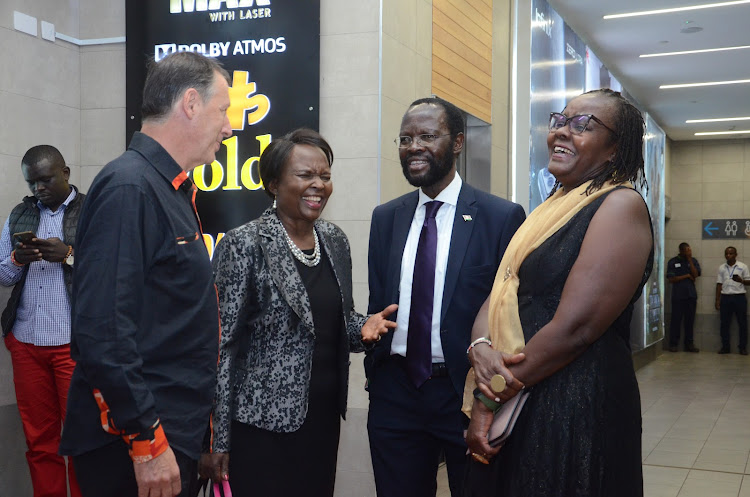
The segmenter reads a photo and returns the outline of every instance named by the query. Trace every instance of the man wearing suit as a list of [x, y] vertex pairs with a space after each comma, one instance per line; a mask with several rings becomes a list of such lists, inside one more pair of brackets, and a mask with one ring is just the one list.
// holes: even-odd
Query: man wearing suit
[[506, 246], [526, 216], [521, 206], [477, 190], [463, 183], [456, 171], [456, 159], [464, 145], [463, 118], [456, 106], [437, 98], [425, 98], [412, 103], [403, 118], [397, 144], [404, 174], [409, 183], [420, 189], [375, 208], [373, 212], [369, 245], [369, 312], [378, 312], [390, 303], [398, 303], [397, 328], [368, 352], [365, 363], [370, 399], [368, 430], [378, 497], [434, 497], [436, 492], [436, 473], [441, 451], [445, 453], [452, 496], [458, 496], [464, 466], [466, 447], [462, 434], [466, 419], [460, 410], [465, 378], [469, 367], [466, 353], [475, 316], [488, 295]]

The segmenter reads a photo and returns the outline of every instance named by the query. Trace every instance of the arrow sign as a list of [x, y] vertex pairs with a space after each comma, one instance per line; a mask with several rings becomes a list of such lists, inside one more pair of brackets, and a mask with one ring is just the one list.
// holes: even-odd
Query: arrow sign
[[718, 231], [719, 229], [718, 227], [714, 227], [712, 226], [713, 224], [714, 223], [710, 222], [704, 227], [705, 232], [710, 236], [711, 236], [715, 235], [711, 232], [714, 231]]

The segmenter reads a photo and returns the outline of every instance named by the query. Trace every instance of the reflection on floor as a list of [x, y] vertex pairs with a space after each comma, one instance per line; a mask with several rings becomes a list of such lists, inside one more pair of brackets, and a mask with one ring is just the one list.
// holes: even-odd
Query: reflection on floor
[[719, 355], [714, 350], [693, 354], [683, 352], [662, 354], [657, 360], [637, 372], [641, 392], [643, 419], [643, 472], [646, 497], [750, 497], [750, 465], [747, 460], [750, 449], [750, 362], [747, 357], [736, 354]]

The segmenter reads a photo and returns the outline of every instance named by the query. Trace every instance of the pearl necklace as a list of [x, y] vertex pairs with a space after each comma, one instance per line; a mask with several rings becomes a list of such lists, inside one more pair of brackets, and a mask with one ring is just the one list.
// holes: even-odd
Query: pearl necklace
[[309, 255], [304, 253], [301, 249], [300, 250], [289, 236], [285, 228], [284, 227], [284, 232], [287, 244], [293, 256], [301, 263], [309, 267], [314, 267], [321, 261], [321, 254], [319, 240], [317, 233], [313, 227], [314, 243], [314, 249], [313, 253]]

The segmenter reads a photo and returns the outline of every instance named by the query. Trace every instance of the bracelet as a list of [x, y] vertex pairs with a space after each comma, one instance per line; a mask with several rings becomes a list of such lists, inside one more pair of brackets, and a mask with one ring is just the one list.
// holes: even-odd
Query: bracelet
[[477, 387], [473, 392], [474, 397], [478, 400], [482, 402], [487, 408], [494, 412], [501, 407], [503, 404], [495, 401], [485, 396]]
[[73, 251], [73, 247], [74, 246], [70, 245], [68, 246], [68, 250], [66, 254], [63, 259], [64, 262], [68, 257], [70, 257]]
[[466, 352], [467, 356], [471, 350], [477, 345], [483, 343], [488, 344], [491, 348], [492, 344], [492, 343], [490, 339], [485, 337], [481, 337], [473, 341], [468, 347]]
[[16, 260], [15, 255], [15, 250], [13, 250], [10, 255], [11, 262], [16, 266], [18, 267], [22, 267], [26, 265], [21, 263], [20, 263]]

